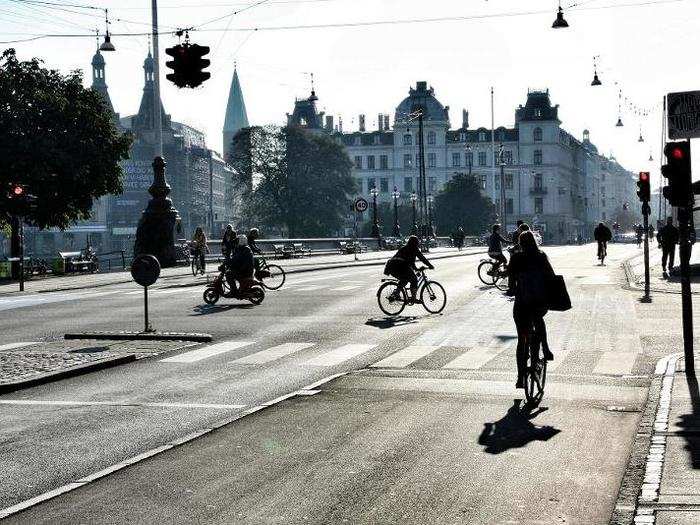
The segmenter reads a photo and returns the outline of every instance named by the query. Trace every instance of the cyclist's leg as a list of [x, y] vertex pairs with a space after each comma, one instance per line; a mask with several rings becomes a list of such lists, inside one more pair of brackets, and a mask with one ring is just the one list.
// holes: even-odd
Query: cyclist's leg
[[516, 327], [518, 338], [516, 350], [517, 379], [516, 388], [523, 388], [525, 371], [527, 362], [527, 337], [529, 329], [530, 317], [525, 309], [516, 304], [513, 309], [513, 316]]
[[205, 257], [205, 253], [203, 249], [201, 249], [199, 254], [200, 260], [200, 266], [202, 270], [202, 272], [204, 272], [206, 267]]
[[533, 322], [538, 341], [542, 346], [544, 356], [548, 360], [553, 360], [554, 358], [549, 347], [547, 337], [546, 325], [544, 320], [547, 310], [538, 309], [533, 312]]
[[406, 277], [410, 286], [411, 301], [416, 303], [416, 299], [418, 287], [418, 280], [417, 276], [414, 271], [409, 269], [406, 275]]

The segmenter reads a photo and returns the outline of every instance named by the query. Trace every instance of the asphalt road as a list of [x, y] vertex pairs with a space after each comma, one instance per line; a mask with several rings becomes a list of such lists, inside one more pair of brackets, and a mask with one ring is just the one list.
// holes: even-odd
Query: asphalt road
[[[324, 385], [317, 396], [290, 400], [235, 422], [213, 433], [9, 518], [18, 522], [74, 522], [369, 523], [479, 523], [525, 521], [598, 523], [610, 514], [646, 393], [648, 378], [659, 355], [642, 351], [634, 298], [620, 289], [622, 274], [618, 264], [637, 249], [629, 246], [610, 247], [608, 267], [594, 265], [594, 246], [547, 248], [555, 269], [566, 276], [575, 307], [571, 312], [547, 316], [551, 344], [556, 356], [548, 380], [546, 411], [532, 415], [513, 409], [522, 392], [513, 389], [515, 335], [508, 298], [477, 281], [478, 255], [444, 260], [431, 275], [448, 289], [448, 306], [442, 315], [430, 316], [415, 305], [396, 323], [383, 318], [374, 298], [382, 267], [319, 271], [292, 276], [258, 308], [228, 301], [212, 308], [202, 306], [201, 287], [180, 286], [193, 281], [189, 276], [152, 292], [151, 314], [157, 329], [213, 333], [217, 342], [0, 397], [0, 459], [4, 467], [0, 508], [8, 507], [175, 440], [335, 374], [354, 372]], [[141, 328], [141, 294], [135, 286], [117, 285], [94, 290], [0, 299], [0, 330], [6, 343], [57, 336], [67, 331]]]

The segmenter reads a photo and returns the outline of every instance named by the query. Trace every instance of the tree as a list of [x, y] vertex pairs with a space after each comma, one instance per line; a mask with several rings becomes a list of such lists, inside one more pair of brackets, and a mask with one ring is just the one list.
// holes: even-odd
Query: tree
[[482, 193], [481, 186], [475, 177], [458, 172], [451, 180], [447, 182], [442, 190], [436, 195], [433, 210], [434, 222], [437, 231], [444, 235], [453, 233], [459, 226], [463, 227], [466, 234], [477, 235], [486, 231], [495, 218], [492, 201]]
[[242, 129], [233, 139], [231, 160], [239, 184], [247, 184], [250, 189], [244, 200], [244, 213], [249, 220], [272, 230], [284, 231], [291, 237], [330, 235], [342, 228], [350, 206], [350, 196], [356, 189], [355, 182], [351, 175], [352, 164], [343, 147], [324, 135], [313, 134], [301, 129], [290, 127], [282, 128], [267, 127]]
[[[42, 228], [55, 227], [63, 229], [75, 222], [89, 218], [93, 201], [101, 196], [122, 192], [120, 160], [128, 158], [131, 137], [118, 132], [111, 113], [98, 93], [83, 87], [81, 73], [77, 71], [64, 75], [57, 71], [44, 68], [40, 60], [18, 61], [14, 49], [6, 49], [0, 57], [0, 157], [4, 165], [0, 173], [0, 222], [8, 223], [13, 215], [21, 215], [25, 222]], [[35, 197], [33, 204], [27, 199], [10, 199], [7, 189], [16, 184], [23, 186], [25, 194]]]

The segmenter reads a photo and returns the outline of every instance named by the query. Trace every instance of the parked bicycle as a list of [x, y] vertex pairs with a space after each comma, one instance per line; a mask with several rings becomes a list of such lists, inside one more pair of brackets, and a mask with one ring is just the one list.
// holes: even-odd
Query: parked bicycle
[[547, 363], [542, 350], [542, 346], [540, 338], [536, 331], [534, 323], [532, 323], [529, 328], [526, 338], [525, 346], [527, 355], [527, 361], [525, 370], [524, 385], [525, 394], [527, 402], [532, 406], [537, 406], [543, 400], [546, 380]]
[[[395, 279], [382, 279], [382, 283], [377, 292], [377, 296], [379, 307], [386, 315], [393, 316], [399, 315], [404, 309], [406, 305], [413, 304], [409, 299], [410, 293], [405, 286], [399, 286], [399, 281]], [[444, 287], [436, 281], [428, 280], [425, 274], [426, 268], [421, 267], [416, 270], [418, 277], [418, 291], [416, 304], [422, 304], [425, 309], [430, 313], [436, 314], [441, 312], [445, 308], [447, 299], [446, 293]]]
[[284, 284], [286, 277], [284, 269], [278, 265], [268, 263], [264, 255], [260, 254], [257, 258], [259, 262], [255, 274], [255, 278], [260, 281], [263, 287], [270, 290], [277, 290]]
[[490, 286], [494, 286], [500, 290], [504, 291], [508, 289], [508, 275], [506, 267], [500, 262], [493, 259], [482, 259], [478, 267], [477, 271], [479, 279], [485, 284]]

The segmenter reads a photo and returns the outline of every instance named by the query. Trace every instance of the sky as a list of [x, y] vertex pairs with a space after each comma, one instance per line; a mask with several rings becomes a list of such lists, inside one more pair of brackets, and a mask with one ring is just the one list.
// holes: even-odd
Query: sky
[[[613, 154], [623, 166], [633, 171], [650, 171], [658, 182], [662, 140], [661, 98], [668, 92], [700, 89], [700, 73], [694, 53], [700, 46], [700, 0], [565, 0], [562, 4], [569, 29], [552, 29], [558, 0], [295, 0], [159, 0], [158, 9], [160, 35], [162, 100], [171, 118], [205, 131], [209, 147], [221, 151], [221, 132], [234, 63], [237, 67], [251, 124], [284, 124], [296, 98], [308, 97], [312, 72], [321, 110], [343, 119], [345, 132], [357, 129], [359, 114], [367, 114], [368, 130], [376, 129], [377, 113], [391, 113], [417, 81], [424, 80], [434, 87], [437, 100], [450, 107], [451, 127], [460, 127], [462, 107], [470, 111], [470, 128], [491, 127], [490, 88], [495, 90], [495, 125], [513, 126], [516, 106], [525, 103], [528, 89], [548, 89], [553, 103], [558, 105], [563, 127], [579, 139], [586, 128], [602, 154]], [[95, 30], [105, 32], [104, 10], [77, 7], [107, 8], [116, 52], [105, 53], [107, 82], [115, 109], [123, 116], [137, 112], [143, 85], [142, 65], [149, 46], [148, 34], [151, 22], [151, 0], [0, 0], [0, 48], [15, 47], [20, 58], [41, 57], [47, 66], [64, 71], [84, 69], [86, 85], [90, 82], [90, 61], [96, 47]], [[177, 43], [177, 36], [167, 33], [182, 27], [194, 27], [190, 41], [211, 47], [211, 78], [198, 89], [179, 89], [166, 80], [164, 49]], [[617, 128], [619, 89], [630, 106], [622, 107], [623, 128]], [[592, 88], [594, 55], [603, 86]], [[10, 43], [44, 34], [86, 36], [60, 36]]]

